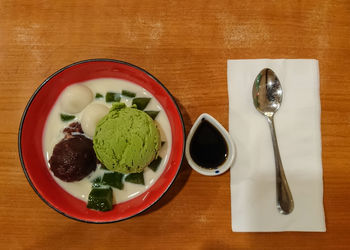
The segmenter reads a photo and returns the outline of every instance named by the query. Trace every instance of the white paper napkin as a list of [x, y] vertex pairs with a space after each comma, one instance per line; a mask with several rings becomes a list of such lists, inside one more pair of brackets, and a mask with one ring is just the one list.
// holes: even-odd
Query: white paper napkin
[[[237, 232], [308, 231], [326, 231], [323, 204], [323, 192], [321, 146], [320, 119], [319, 74], [318, 61], [307, 59], [282, 60], [260, 59], [256, 60], [228, 60], [229, 124], [229, 132], [235, 141], [237, 152], [235, 162], [231, 170], [231, 198], [232, 230]], [[278, 212], [276, 205], [275, 166], [273, 148], [268, 124], [265, 117], [255, 109], [252, 98], [252, 89], [254, 81], [257, 75], [264, 68], [271, 68], [277, 75], [281, 83], [283, 91], [283, 99], [281, 107], [275, 115], [275, 125], [279, 148], [285, 172], [294, 199], [295, 209], [290, 215], [283, 215]]]

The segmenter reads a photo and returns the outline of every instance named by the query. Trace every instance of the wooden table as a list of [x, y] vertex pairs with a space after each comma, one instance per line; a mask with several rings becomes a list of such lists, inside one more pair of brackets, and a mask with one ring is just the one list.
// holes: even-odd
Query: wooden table
[[[182, 1], [116, 1], [98, 0], [82, 1], [62, 0], [56, 1], [0, 0], [0, 154], [0, 249], [126, 249], [268, 249], [272, 248], [289, 249], [350, 249], [349, 157], [350, 153], [350, 5], [349, 0], [301, 1], [206, 1], [202, 0]], [[227, 128], [228, 124], [228, 104], [226, 70], [226, 59], [261, 58], [317, 58], [320, 64], [324, 185], [324, 199], [327, 227], [327, 233], [286, 232], [282, 233], [235, 233], [231, 232], [229, 173], [214, 178], [204, 177], [191, 170], [185, 161], [178, 177], [169, 192], [150, 210], [132, 219], [118, 223], [99, 225], [82, 223], [66, 218], [44, 204], [28, 184], [21, 167], [17, 147], [17, 138], [19, 123], [23, 110], [33, 92], [43, 80], [58, 69], [73, 62], [90, 58], [112, 58], [127, 61], [143, 68], [158, 77], [177, 99], [184, 117], [187, 133], [199, 114], [207, 112], [213, 115]]]

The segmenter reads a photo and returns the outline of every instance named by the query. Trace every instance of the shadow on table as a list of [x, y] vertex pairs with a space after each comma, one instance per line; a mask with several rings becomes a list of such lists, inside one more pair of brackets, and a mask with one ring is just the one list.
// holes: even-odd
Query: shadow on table
[[[175, 179], [173, 183], [166, 192], [161, 199], [144, 212], [139, 215], [145, 215], [151, 213], [161, 208], [172, 200], [182, 189], [185, 185], [191, 173], [191, 168], [188, 164], [185, 156], [185, 152], [184, 151], [183, 159], [182, 163], [176, 178]], [[182, 114], [183, 119], [185, 127], [185, 134], [186, 136], [191, 127], [191, 121], [189, 116], [186, 110], [181, 104], [178, 99], [175, 98], [176, 101]]]

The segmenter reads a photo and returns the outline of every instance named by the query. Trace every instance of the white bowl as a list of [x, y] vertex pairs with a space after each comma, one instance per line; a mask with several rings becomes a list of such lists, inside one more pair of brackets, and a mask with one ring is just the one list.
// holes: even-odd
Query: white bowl
[[[191, 129], [188, 135], [186, 142], [185, 154], [188, 162], [191, 167], [196, 171], [201, 174], [209, 176], [214, 176], [219, 175], [227, 171], [232, 165], [234, 161], [236, 151], [235, 150], [235, 146], [233, 141], [231, 137], [224, 127], [214, 118], [210, 115], [206, 113], [202, 113], [197, 119]], [[204, 119], [213, 125], [221, 134], [225, 140], [228, 148], [227, 157], [223, 164], [214, 169], [210, 169], [204, 168], [198, 165], [192, 158], [190, 152], [190, 144], [194, 133], [199, 125], [203, 119]]]

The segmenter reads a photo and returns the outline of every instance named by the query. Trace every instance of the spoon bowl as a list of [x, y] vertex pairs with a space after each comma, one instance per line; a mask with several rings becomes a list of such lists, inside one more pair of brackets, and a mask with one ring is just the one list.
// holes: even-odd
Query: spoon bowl
[[255, 80], [252, 93], [253, 93], [253, 99], [256, 109], [264, 115], [269, 117], [273, 116], [275, 112], [279, 109], [282, 101], [283, 94], [282, 87], [278, 78], [274, 72], [270, 69], [263, 69], [258, 75]]
[[270, 128], [272, 139], [275, 159], [276, 175], [276, 187], [277, 191], [276, 193], [277, 207], [281, 214], [288, 214], [292, 212], [294, 208], [294, 203], [293, 199], [284, 171], [279, 151], [277, 139], [275, 130], [274, 121], [274, 115], [280, 107], [282, 101], [283, 93], [281, 85], [279, 80], [277, 76], [271, 69], [265, 68], [258, 74], [254, 82], [252, 91], [253, 101], [256, 109], [266, 117]]

